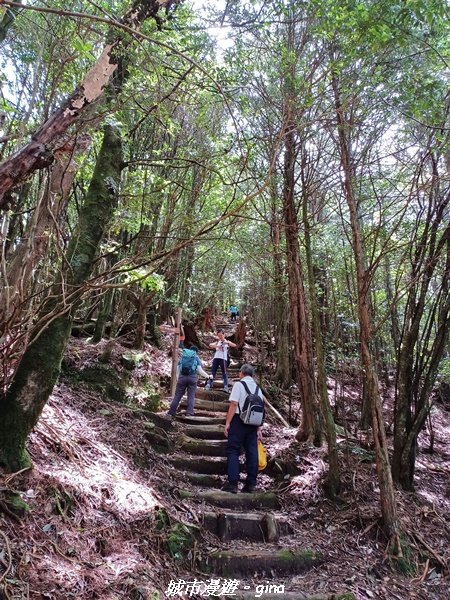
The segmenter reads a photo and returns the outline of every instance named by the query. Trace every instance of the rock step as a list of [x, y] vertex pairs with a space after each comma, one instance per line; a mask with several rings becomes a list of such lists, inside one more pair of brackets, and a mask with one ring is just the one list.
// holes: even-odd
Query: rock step
[[279, 537], [285, 535], [292, 533], [292, 529], [283, 517], [279, 517], [272, 513], [253, 513], [205, 512], [203, 515], [203, 524], [209, 531], [215, 535], [222, 541], [230, 541], [236, 539], [242, 539], [254, 541], [269, 542], [274, 542], [278, 541]]
[[181, 489], [177, 491], [181, 497], [185, 499], [191, 499], [198, 500], [209, 503], [213, 505], [225, 508], [235, 508], [247, 510], [251, 509], [270, 508], [274, 509], [279, 508], [279, 501], [276, 493], [266, 492], [256, 492], [249, 494], [244, 493], [236, 494], [223, 491], [217, 491], [213, 490], [193, 492]]
[[227, 440], [224, 438], [220, 440], [214, 439], [194, 439], [182, 434], [179, 439], [182, 449], [190, 454], [197, 456], [214, 456], [225, 457], [227, 448]]
[[185, 480], [189, 481], [191, 484], [200, 486], [204, 488], [219, 488], [223, 485], [224, 481], [220, 479], [220, 476], [212, 474], [205, 474], [185, 472], [183, 475]]
[[[223, 388], [224, 384], [222, 379], [217, 380], [216, 378], [213, 382], [213, 390], [220, 390]], [[230, 392], [231, 391], [231, 387], [234, 382], [238, 380], [238, 375], [234, 376], [229, 374], [228, 377], [228, 384], [230, 388]], [[197, 388], [200, 389], [207, 389], [205, 388]]]
[[188, 457], [184, 455], [179, 456], [175, 455], [169, 458], [169, 460], [173, 466], [182, 471], [192, 472], [200, 474], [205, 474], [209, 475], [214, 474], [219, 475], [223, 475], [227, 473], [227, 463], [226, 459], [220, 458], [216, 459], [212, 457]]
[[199, 400], [206, 401], [210, 401], [216, 404], [220, 403], [224, 404], [229, 405], [228, 399], [229, 395], [221, 389], [215, 390], [206, 389], [202, 388], [197, 388], [196, 393], [196, 405]]
[[223, 424], [213, 425], [188, 425], [183, 429], [183, 433], [190, 438], [193, 438], [207, 440], [226, 440], [224, 433], [224, 427], [225, 419], [223, 419]]
[[[201, 416], [197, 414], [193, 416], [176, 416], [175, 420], [178, 422], [187, 424], [188, 425], [195, 425], [203, 427], [206, 426], [217, 426], [225, 424], [226, 418], [225, 416], [221, 417], [207, 416]], [[223, 432], [223, 426], [222, 428], [222, 434]]]
[[[197, 399], [195, 402], [195, 410], [207, 410], [213, 412], [228, 412], [229, 403], [222, 401], [224, 400], [216, 401], [209, 400], [203, 399]], [[183, 408], [187, 406], [187, 401], [183, 399], [182, 404]]]
[[[221, 419], [221, 423], [225, 423], [225, 411], [221, 411], [217, 412], [212, 410], [203, 409], [199, 409], [195, 406], [195, 412], [194, 417], [198, 416], [200, 417], [213, 418], [217, 418]], [[219, 417], [219, 415], [223, 416]]]
[[[320, 555], [310, 550], [269, 548], [265, 550], [251, 550], [247, 548], [212, 552], [199, 567], [205, 572], [211, 572], [223, 576], [229, 576], [234, 578], [238, 575], [261, 576], [268, 578], [283, 574], [293, 575], [303, 573], [316, 566], [320, 565], [323, 561]], [[284, 597], [281, 593], [280, 599]]]

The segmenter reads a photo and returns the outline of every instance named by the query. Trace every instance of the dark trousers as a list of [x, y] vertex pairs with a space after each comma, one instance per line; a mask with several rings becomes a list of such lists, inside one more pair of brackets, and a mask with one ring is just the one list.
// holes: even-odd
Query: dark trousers
[[211, 371], [213, 380], [215, 376], [219, 367], [220, 366], [223, 377], [224, 387], [228, 387], [228, 381], [227, 370], [226, 361], [223, 359], [218, 358], [214, 358], [212, 363], [212, 367]]
[[242, 445], [245, 452], [247, 477], [245, 482], [249, 485], [256, 485], [256, 481], [258, 472], [257, 431], [257, 427], [244, 424], [238, 415], [235, 414], [230, 424], [227, 441], [227, 457], [228, 479], [230, 483], [238, 483], [240, 470], [239, 459]]
[[182, 375], [180, 372], [178, 379], [174, 396], [169, 409], [169, 414], [174, 416], [182, 398], [187, 389], [187, 406], [186, 415], [193, 415], [194, 413], [195, 396], [197, 385], [198, 375]]

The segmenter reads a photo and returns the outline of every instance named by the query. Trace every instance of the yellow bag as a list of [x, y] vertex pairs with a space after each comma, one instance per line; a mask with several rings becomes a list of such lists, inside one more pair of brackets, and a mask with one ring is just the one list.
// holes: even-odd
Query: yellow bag
[[261, 440], [258, 440], [258, 470], [261, 471], [265, 469], [267, 465], [267, 453], [265, 448]]

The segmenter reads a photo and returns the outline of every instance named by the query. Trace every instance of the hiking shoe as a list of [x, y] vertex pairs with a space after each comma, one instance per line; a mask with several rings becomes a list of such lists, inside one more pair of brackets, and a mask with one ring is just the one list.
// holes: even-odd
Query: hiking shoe
[[251, 493], [255, 492], [255, 487], [257, 486], [250, 484], [245, 484], [243, 488], [242, 487], [242, 492], [245, 493]]
[[235, 494], [237, 494], [238, 490], [238, 486], [237, 483], [230, 483], [228, 482], [221, 488], [222, 490], [223, 491]]

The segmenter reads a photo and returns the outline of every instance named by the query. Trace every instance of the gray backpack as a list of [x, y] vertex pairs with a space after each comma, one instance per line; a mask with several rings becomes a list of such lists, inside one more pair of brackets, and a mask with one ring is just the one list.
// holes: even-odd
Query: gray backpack
[[255, 392], [251, 394], [247, 385], [244, 381], [240, 381], [246, 390], [247, 394], [243, 407], [239, 414], [242, 421], [246, 424], [258, 427], [263, 424], [265, 416], [265, 404], [263, 399], [259, 395], [259, 386], [257, 386]]

